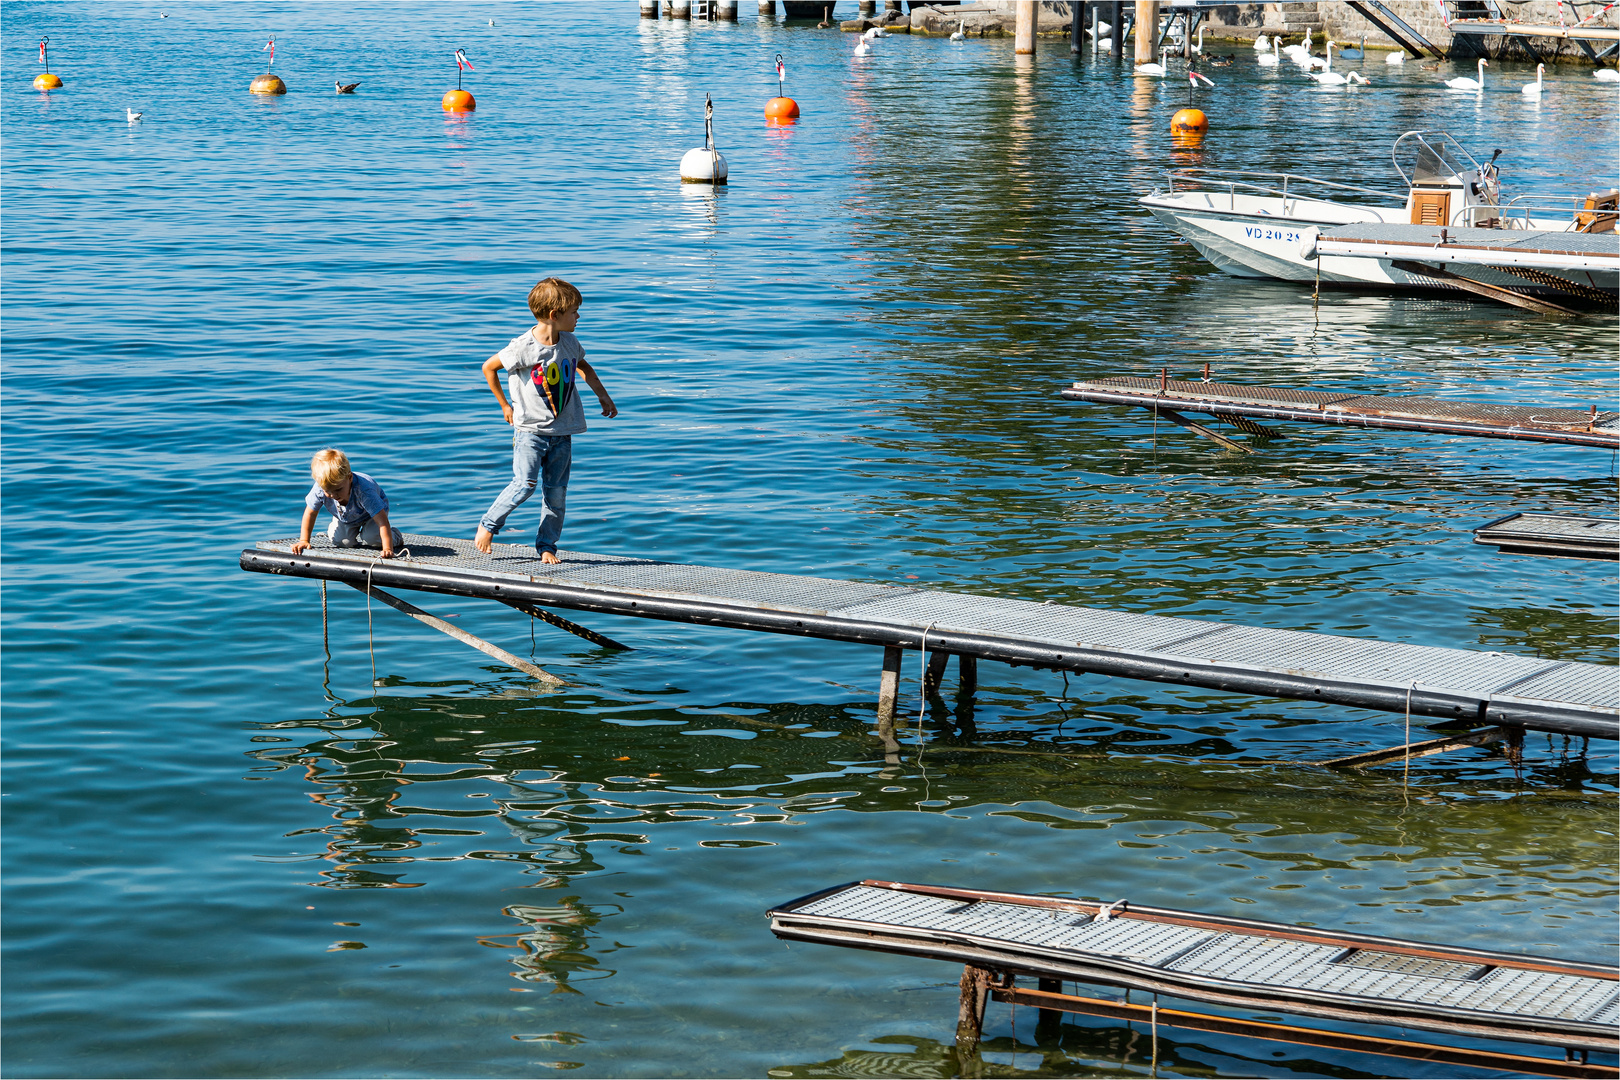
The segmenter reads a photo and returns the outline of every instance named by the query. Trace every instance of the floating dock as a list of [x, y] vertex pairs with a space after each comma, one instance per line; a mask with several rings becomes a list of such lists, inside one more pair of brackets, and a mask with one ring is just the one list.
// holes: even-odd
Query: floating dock
[[1515, 512], [1474, 529], [1475, 543], [1497, 546], [1502, 553], [1610, 560], [1620, 560], [1620, 520], [1593, 516], [1528, 512]]
[[[1570, 1060], [1570, 1053], [1615, 1053], [1620, 1012], [1620, 971], [1611, 966], [1453, 947], [1317, 928], [1143, 906], [1121, 900], [1109, 905], [1043, 896], [866, 880], [830, 888], [779, 906], [767, 913], [776, 937], [963, 963], [958, 1042], [978, 1042], [986, 999], [1052, 1010], [1094, 1014], [1385, 1055], [1543, 1075], [1615, 1077], [1617, 1067]], [[1565, 1060], [1407, 1041], [1158, 1008], [1158, 994], [1248, 1011], [1283, 1012], [1333, 1021], [1395, 1026], [1463, 1038], [1500, 1040], [1566, 1048]], [[1061, 993], [1067, 981], [1151, 992], [1152, 1007]], [[1040, 979], [1038, 991], [1017, 987], [1019, 976]]]
[[528, 612], [557, 608], [883, 646], [884, 651], [878, 723], [892, 726], [902, 650], [926, 649], [936, 684], [947, 656], [956, 655], [965, 696], [972, 695], [978, 660], [1170, 683], [1265, 697], [1321, 702], [1401, 714], [1610, 739], [1620, 737], [1620, 682], [1613, 667], [1090, 608], [894, 585], [681, 564], [658, 560], [566, 552], [560, 564], [541, 564], [533, 548], [499, 544], [486, 556], [465, 540], [406, 534], [407, 557], [383, 561], [375, 551], [335, 548], [322, 536], [313, 549], [294, 556], [290, 539], [263, 542], [240, 553], [240, 568], [254, 572], [335, 581], [372, 591], [389, 588], [493, 599]]
[[1612, 311], [1620, 306], [1620, 233], [1614, 232], [1614, 211], [1592, 212], [1593, 227], [1606, 226], [1608, 231], [1585, 232], [1436, 226], [1392, 223], [1359, 223], [1321, 231], [1314, 244], [1317, 256], [1378, 259], [1405, 273], [1430, 279], [1437, 285], [1462, 290], [1522, 307], [1554, 313], [1577, 313], [1585, 308]]
[[1253, 435], [1270, 433], [1251, 419], [1289, 420], [1308, 423], [1528, 441], [1610, 449], [1620, 448], [1620, 412], [1536, 406], [1506, 405], [1456, 399], [1393, 396], [1171, 379], [1163, 375], [1158, 378], [1120, 377], [1078, 381], [1061, 393], [1066, 399], [1097, 404], [1117, 404], [1142, 407], [1231, 448], [1246, 450], [1250, 448], [1185, 420], [1180, 412], [1207, 413]]

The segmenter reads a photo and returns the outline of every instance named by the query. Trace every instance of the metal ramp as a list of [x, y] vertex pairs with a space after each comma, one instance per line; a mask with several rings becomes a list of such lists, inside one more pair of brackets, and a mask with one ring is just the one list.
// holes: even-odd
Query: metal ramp
[[1620, 737], [1620, 682], [1613, 667], [1143, 614], [918, 588], [569, 552], [559, 564], [541, 564], [534, 549], [500, 544], [486, 557], [463, 540], [406, 533], [407, 557], [382, 561], [376, 552], [332, 547], [324, 537], [310, 550], [293, 556], [290, 539], [263, 542], [240, 555], [242, 570], [342, 582], [366, 589], [398, 588], [493, 599], [527, 610], [537, 605], [884, 646], [886, 691], [897, 685], [899, 651], [924, 648], [934, 655], [956, 655], [964, 666], [978, 659], [1203, 687], [1213, 689], [1600, 738]]
[[[1055, 984], [1063, 980], [1139, 989], [1194, 1001], [1374, 1024], [1389, 1024], [1464, 1037], [1498, 1039], [1608, 1053], [1615, 1051], [1620, 971], [1611, 966], [1469, 949], [1116, 902], [1112, 905], [1047, 897], [869, 880], [834, 887], [778, 906], [767, 913], [777, 937], [960, 962], [984, 974], [1001, 999], [1059, 1009]], [[1039, 978], [1045, 992], [1032, 1000], [1014, 986], [1017, 975]], [[1615, 1075], [1615, 1068], [1596, 1072], [1552, 1072], [1557, 1075]], [[1515, 1059], [1514, 1069], [1529, 1060], [1553, 1067], [1548, 1059]]]

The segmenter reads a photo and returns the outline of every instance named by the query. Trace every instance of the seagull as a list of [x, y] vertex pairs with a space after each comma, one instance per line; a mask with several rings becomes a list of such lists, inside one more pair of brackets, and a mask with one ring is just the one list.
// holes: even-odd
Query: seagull
[[1400, 51], [1395, 51], [1386, 55], [1385, 60], [1386, 65], [1394, 66], [1403, 65], [1406, 60], [1404, 52]]
[[1521, 89], [1521, 93], [1526, 96], [1532, 98], [1540, 98], [1543, 91], [1543, 77], [1544, 65], [1539, 63], [1536, 68], [1537, 74], [1537, 79], [1535, 83], [1524, 85]]
[[1167, 74], [1167, 70], [1164, 65], [1157, 63], [1145, 63], [1136, 66], [1134, 74], [1138, 76], [1157, 77], [1163, 77]]
[[169, 17], [165, 12], [160, 12], [160, 18], [165, 19]]
[[488, 26], [493, 27], [494, 23], [493, 24], [493, 19], [492, 17], [488, 19]]
[[335, 79], [331, 82], [339, 94], [350, 94], [354, 93], [354, 88], [361, 84], [354, 82], [350, 83], [346, 86]]
[[144, 114], [141, 112], [137, 112], [126, 107], [127, 118], [129, 123], [133, 123], [141, 120]]
[[1488, 63], [1486, 59], [1481, 58], [1477, 64], [1478, 79], [1463, 77], [1446, 80], [1445, 85], [1452, 90], [1465, 91], [1482, 91], [1484, 70]]
[[961, 42], [965, 40], [965, 20], [959, 20], [959, 25], [958, 30], [952, 33], [948, 39], [954, 42]]

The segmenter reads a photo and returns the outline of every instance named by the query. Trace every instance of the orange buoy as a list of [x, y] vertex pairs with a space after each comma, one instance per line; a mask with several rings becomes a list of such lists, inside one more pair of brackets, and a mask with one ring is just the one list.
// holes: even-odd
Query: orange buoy
[[777, 122], [786, 122], [798, 118], [800, 114], [799, 106], [795, 100], [787, 97], [778, 96], [769, 100], [765, 108], [765, 115], [768, 121]]
[[55, 73], [45, 72], [36, 77], [33, 81], [33, 87], [38, 90], [48, 90], [61, 87], [63, 82]]
[[1201, 137], [1207, 133], [1209, 125], [1207, 116], [1200, 110], [1193, 108], [1183, 108], [1174, 114], [1171, 121], [1171, 131], [1173, 135]]
[[277, 76], [270, 73], [266, 73], [255, 78], [250, 85], [250, 93], [262, 95], [285, 95], [287, 91], [286, 84]]
[[476, 103], [471, 93], [461, 89], [456, 89], [447, 92], [442, 99], [441, 104], [443, 109], [448, 112], [464, 112], [476, 110]]

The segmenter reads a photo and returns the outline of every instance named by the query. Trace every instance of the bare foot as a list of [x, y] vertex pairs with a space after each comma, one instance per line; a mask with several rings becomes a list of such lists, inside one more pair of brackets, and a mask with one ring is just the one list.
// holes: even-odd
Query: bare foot
[[539, 561], [543, 564], [559, 564], [562, 560], [553, 552], [542, 552]]
[[492, 551], [492, 546], [493, 534], [480, 526], [473, 542], [476, 549], [485, 554], [490, 554]]

